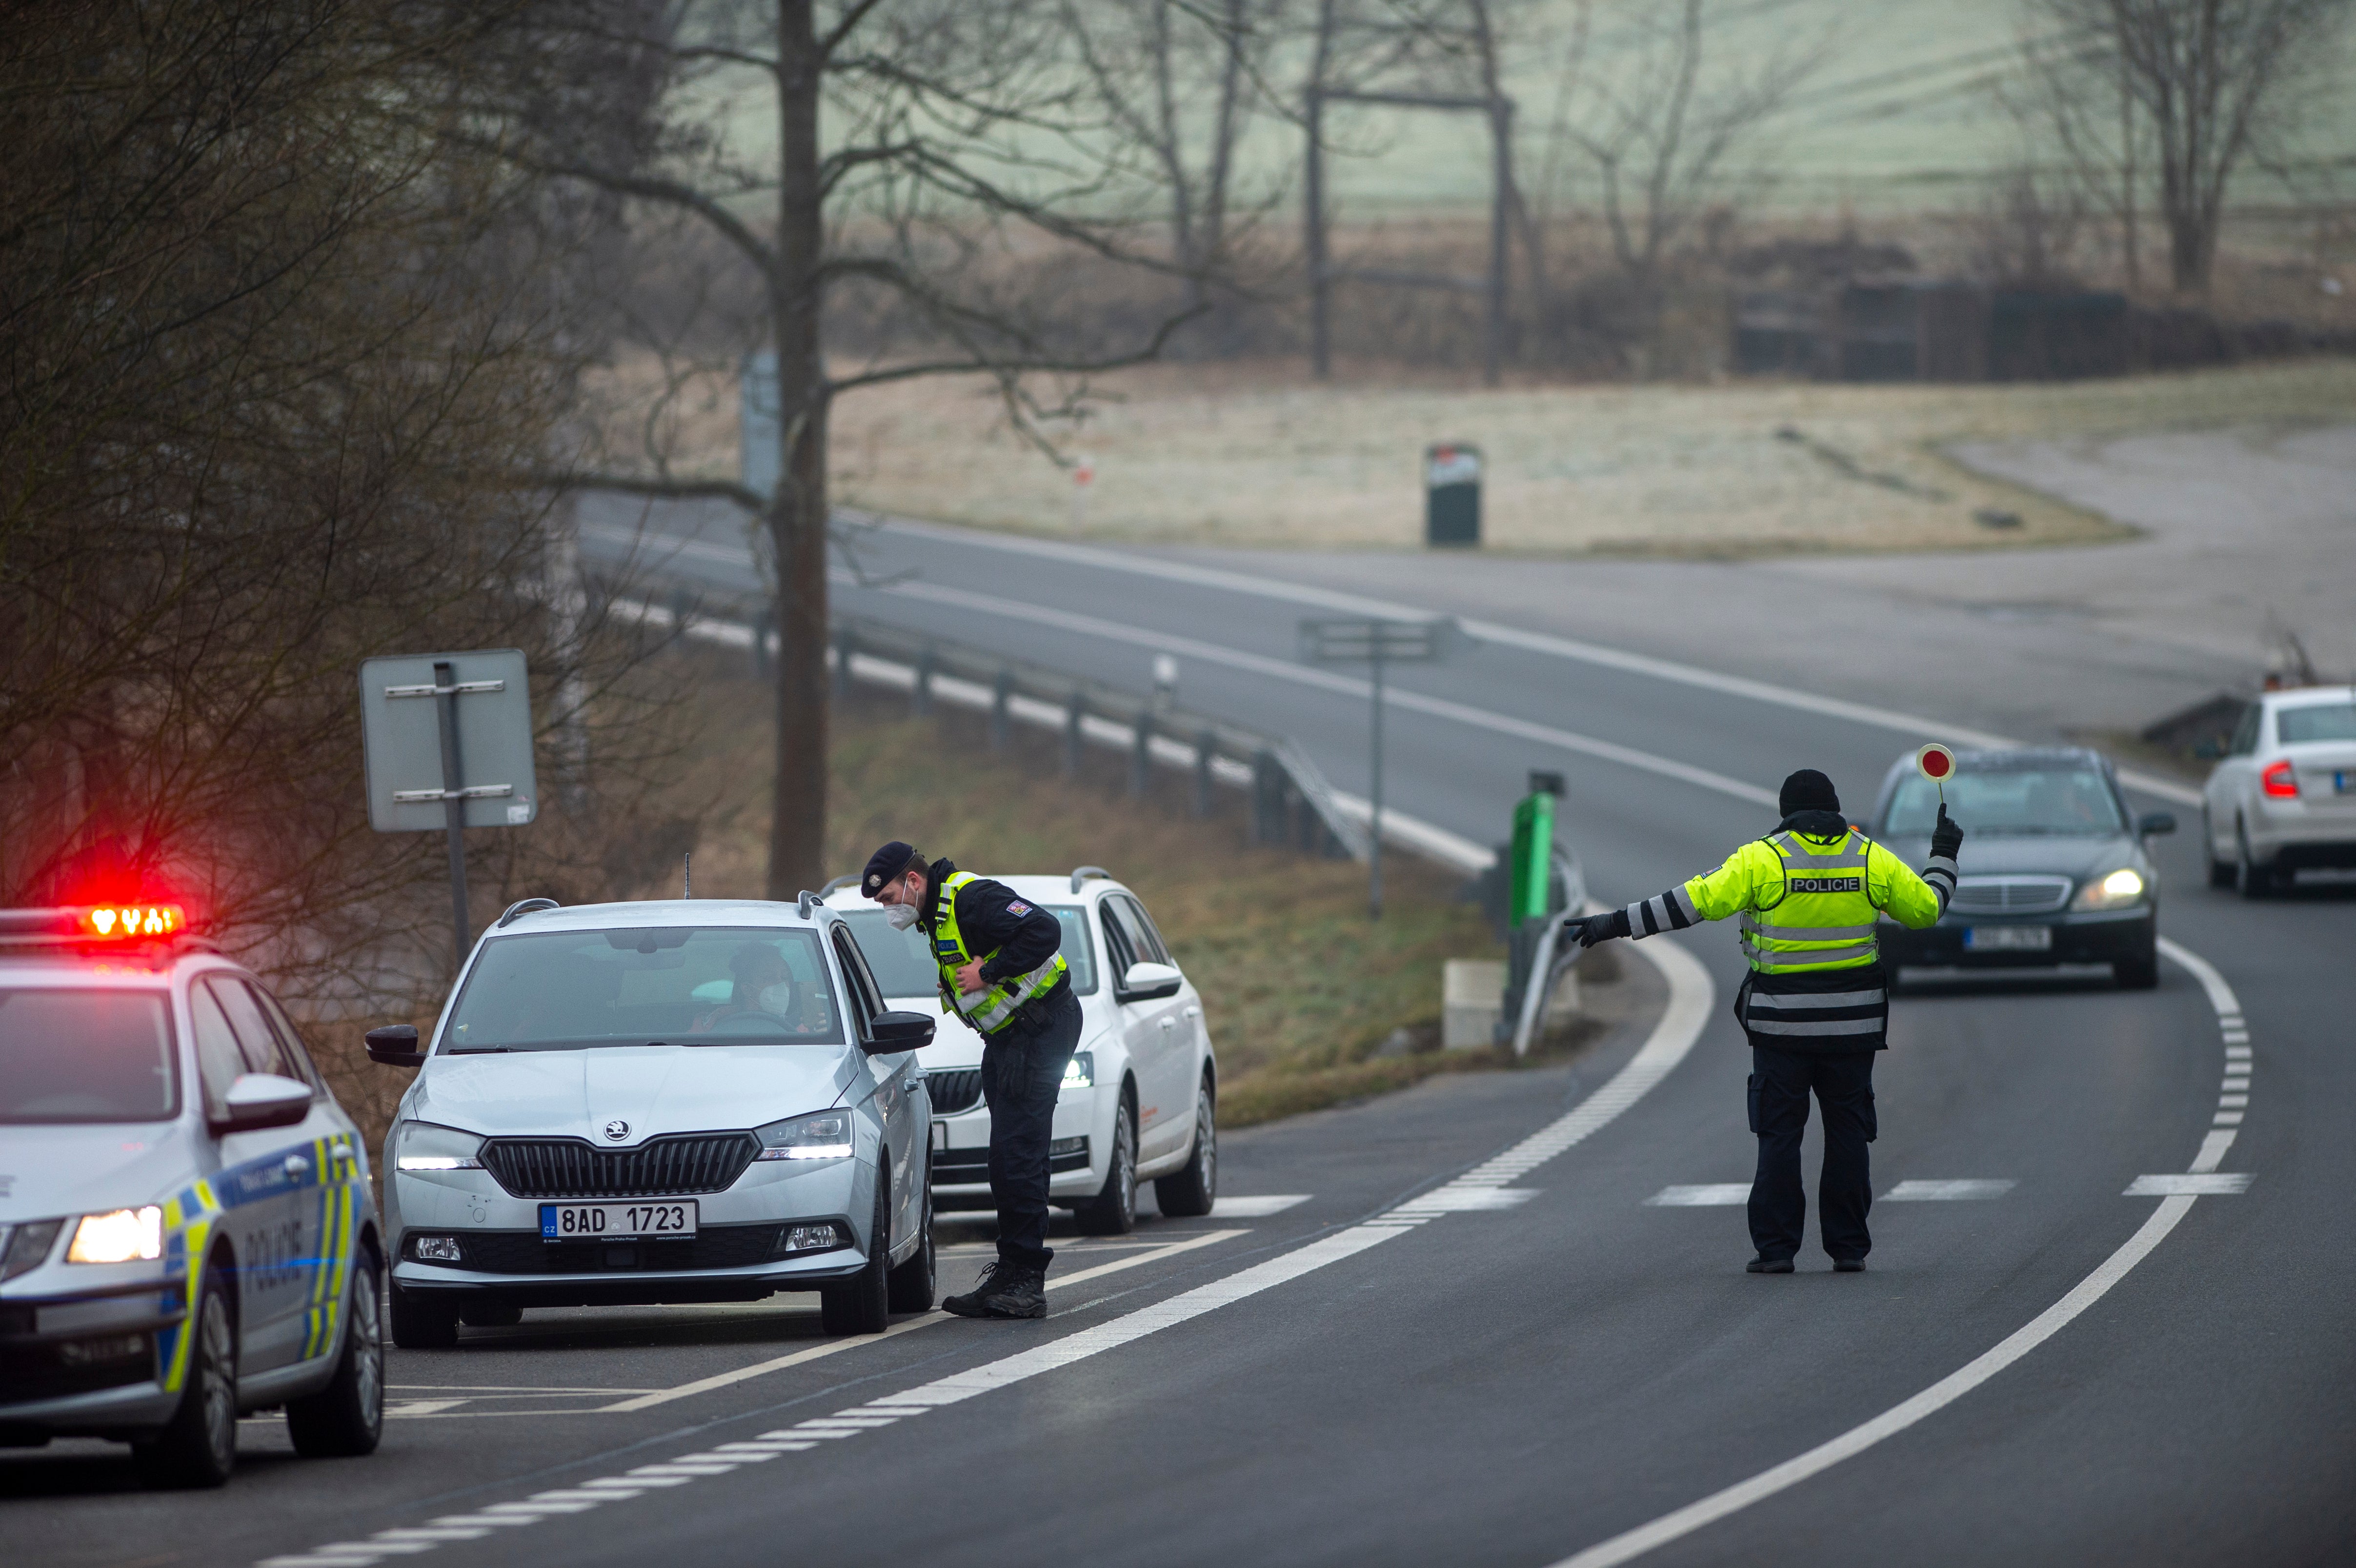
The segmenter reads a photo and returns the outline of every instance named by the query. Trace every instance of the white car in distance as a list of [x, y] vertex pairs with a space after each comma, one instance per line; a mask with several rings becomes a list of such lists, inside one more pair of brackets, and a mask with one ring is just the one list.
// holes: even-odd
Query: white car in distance
[[2211, 885], [2237, 887], [2245, 897], [2259, 897], [2288, 888], [2299, 868], [2356, 867], [2356, 686], [2303, 688], [2266, 693], [2246, 711], [2227, 751], [2204, 784], [2202, 811]]
[[[1080, 1040], [1053, 1118], [1050, 1202], [1073, 1210], [1084, 1233], [1124, 1234], [1134, 1225], [1138, 1183], [1151, 1178], [1161, 1213], [1173, 1218], [1208, 1215], [1216, 1196], [1216, 1063], [1196, 989], [1180, 971], [1138, 896], [1099, 867], [1083, 866], [1067, 875], [993, 877], [1062, 922], [1070, 982], [1084, 1015]], [[893, 1009], [939, 1015], [933, 1043], [919, 1053], [933, 1103], [932, 1190], [937, 1210], [991, 1208], [987, 1170], [990, 1117], [980, 1088], [983, 1039], [947, 1007], [939, 994], [937, 972], [922, 930], [894, 931], [850, 877], [827, 893], [861, 944]]]

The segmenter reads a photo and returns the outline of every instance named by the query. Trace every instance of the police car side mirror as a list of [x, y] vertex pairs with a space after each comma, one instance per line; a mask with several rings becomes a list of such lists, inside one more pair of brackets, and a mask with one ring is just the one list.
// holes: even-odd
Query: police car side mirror
[[861, 1042], [862, 1050], [869, 1055], [893, 1054], [918, 1049], [929, 1045], [934, 1038], [936, 1019], [921, 1014], [905, 1011], [889, 1011], [878, 1015], [870, 1024], [867, 1037]]
[[225, 1097], [225, 1114], [208, 1120], [211, 1131], [217, 1135], [292, 1125], [303, 1122], [309, 1111], [315, 1095], [308, 1084], [275, 1074], [246, 1073], [235, 1079]]
[[2156, 812], [2143, 816], [2138, 820], [2136, 831], [2139, 837], [2145, 837], [2175, 833], [2178, 827], [2177, 821], [2171, 813]]
[[422, 1065], [425, 1056], [419, 1048], [419, 1033], [413, 1026], [399, 1025], [370, 1029], [364, 1036], [369, 1058], [381, 1065], [412, 1067]]
[[1175, 995], [1183, 983], [1183, 973], [1173, 966], [1150, 961], [1140, 961], [1130, 965], [1123, 976], [1119, 989], [1119, 1000], [1125, 1003], [1162, 999]]

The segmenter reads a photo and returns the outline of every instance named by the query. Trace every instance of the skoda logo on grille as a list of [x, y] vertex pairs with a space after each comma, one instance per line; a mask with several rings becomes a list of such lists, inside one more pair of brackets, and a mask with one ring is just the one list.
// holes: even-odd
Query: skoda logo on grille
[[603, 1130], [605, 1134], [609, 1140], [619, 1141], [626, 1137], [630, 1130], [629, 1122], [617, 1119], [605, 1123]]

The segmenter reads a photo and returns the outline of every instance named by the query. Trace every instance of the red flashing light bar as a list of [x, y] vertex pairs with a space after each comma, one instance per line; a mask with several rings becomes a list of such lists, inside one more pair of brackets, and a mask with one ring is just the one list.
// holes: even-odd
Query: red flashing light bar
[[101, 905], [79, 910], [77, 925], [83, 934], [102, 939], [127, 940], [172, 936], [180, 933], [186, 927], [185, 909], [175, 904]]

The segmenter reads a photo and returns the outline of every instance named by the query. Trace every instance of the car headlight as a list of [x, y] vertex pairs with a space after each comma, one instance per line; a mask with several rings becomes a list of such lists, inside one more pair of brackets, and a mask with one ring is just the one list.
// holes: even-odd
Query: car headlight
[[2083, 886], [2072, 900], [2072, 908], [2083, 910], [2099, 910], [2124, 908], [2141, 902], [2147, 894], [2147, 882], [2141, 874], [2131, 868], [2120, 868], [2099, 879], [2090, 880]]
[[1093, 1053], [1087, 1051], [1077, 1051], [1069, 1060], [1059, 1086], [1060, 1090], [1084, 1089], [1093, 1087]]
[[395, 1166], [402, 1172], [434, 1172], [483, 1169], [479, 1155], [484, 1140], [480, 1135], [427, 1122], [403, 1121], [397, 1129], [395, 1140]]
[[81, 1217], [67, 1251], [68, 1262], [109, 1263], [157, 1260], [161, 1256], [163, 1244], [161, 1207], [152, 1205]]
[[851, 1112], [838, 1110], [776, 1122], [755, 1130], [763, 1146], [758, 1160], [817, 1160], [850, 1157], [854, 1152]]

